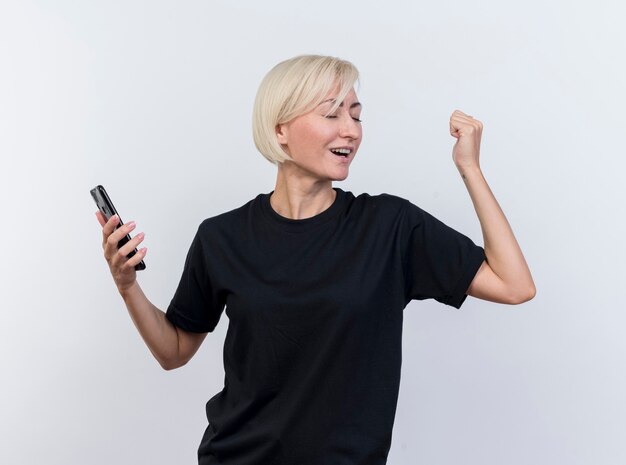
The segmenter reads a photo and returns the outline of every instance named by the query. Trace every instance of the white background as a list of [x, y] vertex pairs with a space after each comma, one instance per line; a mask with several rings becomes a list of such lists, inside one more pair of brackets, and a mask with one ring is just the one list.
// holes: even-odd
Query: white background
[[3, 0], [0, 7], [0, 121], [1, 307], [0, 462], [7, 464], [192, 464], [207, 422], [203, 404], [223, 387], [222, 349], [228, 321], [225, 315], [191, 362], [179, 370], [163, 372], [138, 335], [116, 290], [102, 256], [101, 235], [89, 189], [103, 183], [126, 221], [135, 220], [146, 236], [148, 270], [140, 274], [141, 285], [154, 304], [165, 310], [177, 285], [190, 241], [202, 219], [228, 211], [273, 188], [277, 169], [255, 151], [251, 134], [251, 109], [261, 77], [278, 62], [302, 53], [330, 54], [353, 61], [361, 72], [364, 139], [347, 180], [334, 185], [356, 194], [388, 192], [407, 198], [482, 245], [481, 230], [470, 199], [451, 158], [450, 115], [456, 108], [484, 122], [480, 166], [515, 232], [539, 290], [534, 300], [520, 306], [504, 306], [469, 297], [460, 311], [433, 301], [412, 301], [405, 310], [402, 380], [389, 464], [570, 464], [626, 464], [625, 308], [620, 288], [624, 281], [624, 198], [625, 9], [621, 2], [543, 1], [422, 2], [406, 1], [174, 1], [40, 2]]

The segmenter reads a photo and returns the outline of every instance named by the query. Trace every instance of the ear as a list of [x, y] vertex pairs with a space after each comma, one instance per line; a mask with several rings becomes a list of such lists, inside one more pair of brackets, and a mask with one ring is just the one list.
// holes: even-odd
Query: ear
[[288, 134], [287, 128], [285, 124], [277, 124], [275, 128], [277, 139], [280, 144], [286, 145], [287, 143], [287, 132]]

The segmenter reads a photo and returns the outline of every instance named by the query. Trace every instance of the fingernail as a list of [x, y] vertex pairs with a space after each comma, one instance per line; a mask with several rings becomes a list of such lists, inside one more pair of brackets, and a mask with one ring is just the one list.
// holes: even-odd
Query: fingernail
[[128, 229], [133, 229], [136, 225], [134, 221], [132, 221], [128, 223], [127, 224]]

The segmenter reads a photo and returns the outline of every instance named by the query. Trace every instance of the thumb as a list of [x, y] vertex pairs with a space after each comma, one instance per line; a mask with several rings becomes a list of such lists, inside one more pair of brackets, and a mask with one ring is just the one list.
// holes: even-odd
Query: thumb
[[450, 134], [454, 137], [458, 139], [460, 136], [460, 135], [459, 131], [450, 124]]
[[98, 212], [95, 212], [96, 218], [97, 216], [98, 221], [103, 228], [106, 223], [106, 222], [100, 211], [96, 211]]

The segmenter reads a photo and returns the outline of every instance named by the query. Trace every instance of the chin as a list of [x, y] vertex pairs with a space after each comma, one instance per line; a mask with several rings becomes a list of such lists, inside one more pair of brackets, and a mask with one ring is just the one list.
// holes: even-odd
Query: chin
[[336, 181], [342, 181], [346, 179], [347, 179], [349, 173], [346, 170], [345, 175], [337, 177], [331, 177], [331, 180]]

